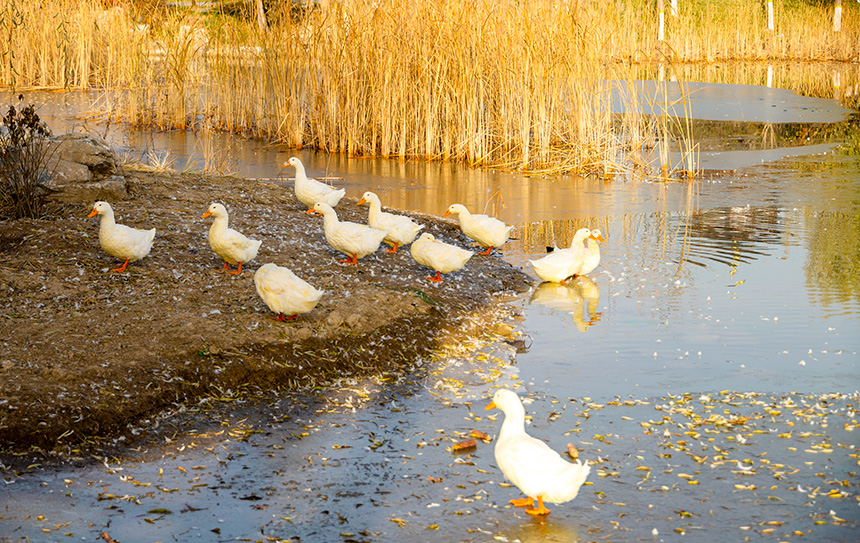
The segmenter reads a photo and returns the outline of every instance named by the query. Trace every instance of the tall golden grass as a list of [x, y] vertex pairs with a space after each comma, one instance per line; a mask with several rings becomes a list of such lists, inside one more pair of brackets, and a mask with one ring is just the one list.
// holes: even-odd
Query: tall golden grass
[[[228, 130], [300, 147], [307, 146], [354, 156], [416, 157], [539, 171], [610, 172], [638, 167], [630, 152], [670, 138], [669, 126], [630, 112], [619, 119], [610, 109], [614, 82], [637, 78], [636, 61], [703, 62], [725, 59], [822, 59], [857, 60], [860, 24], [851, 24], [858, 10], [847, 5], [840, 34], [828, 33], [829, 10], [793, 3], [778, 12], [777, 32], [767, 32], [762, 13], [741, 0], [701, 0], [681, 3], [681, 17], [668, 19], [667, 41], [656, 41], [656, 15], [650, 3], [630, 0], [589, 2], [486, 0], [349, 0], [328, 2], [327, 7], [292, 14], [286, 1], [269, 13], [270, 29], [261, 32], [253, 18], [156, 8], [137, 12], [131, 4], [108, 8], [97, 0], [0, 1], [1, 82], [12, 87], [104, 88], [103, 107], [116, 118], [162, 129], [196, 127], [207, 130]], [[625, 100], [641, 100], [623, 85], [615, 90]]]

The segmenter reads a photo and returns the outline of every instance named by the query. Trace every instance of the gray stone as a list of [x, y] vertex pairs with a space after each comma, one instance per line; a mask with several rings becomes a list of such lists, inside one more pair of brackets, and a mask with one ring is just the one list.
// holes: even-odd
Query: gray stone
[[50, 192], [49, 197], [54, 200], [71, 203], [91, 203], [97, 200], [113, 201], [128, 198], [128, 185], [124, 176], [116, 175], [117, 169], [115, 157], [108, 143], [98, 136], [81, 134], [67, 134], [55, 138], [49, 145], [46, 168], [48, 178], [43, 184]]
[[63, 190], [63, 186], [83, 183], [87, 183], [93, 180], [93, 174], [86, 165], [79, 163], [63, 159], [53, 160], [48, 165], [47, 170], [51, 179], [47, 185], [54, 190]]
[[108, 175], [116, 173], [116, 161], [114, 153], [108, 143], [103, 139], [97, 136], [82, 134], [66, 134], [54, 138], [49, 146], [48, 155], [51, 160], [65, 160], [83, 165], [96, 175]]

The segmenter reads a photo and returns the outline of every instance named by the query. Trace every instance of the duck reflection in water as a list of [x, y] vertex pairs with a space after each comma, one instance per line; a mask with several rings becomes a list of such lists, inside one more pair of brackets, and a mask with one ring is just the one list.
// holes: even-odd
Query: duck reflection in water
[[574, 324], [579, 331], [584, 332], [591, 326], [600, 321], [601, 314], [598, 310], [600, 290], [597, 284], [587, 276], [580, 276], [563, 285], [555, 282], [543, 282], [537, 288], [531, 298], [530, 303], [542, 305], [551, 309], [568, 312], [571, 316]]

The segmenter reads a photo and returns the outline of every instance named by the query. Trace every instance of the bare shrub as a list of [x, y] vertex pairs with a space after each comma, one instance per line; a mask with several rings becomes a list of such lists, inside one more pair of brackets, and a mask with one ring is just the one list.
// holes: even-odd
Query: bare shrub
[[[46, 156], [49, 148], [48, 139], [52, 132], [36, 113], [32, 103], [19, 111], [11, 104], [0, 126], [0, 219], [38, 218], [44, 210], [47, 192], [40, 182], [45, 174]], [[18, 100], [24, 100], [22, 94]]]

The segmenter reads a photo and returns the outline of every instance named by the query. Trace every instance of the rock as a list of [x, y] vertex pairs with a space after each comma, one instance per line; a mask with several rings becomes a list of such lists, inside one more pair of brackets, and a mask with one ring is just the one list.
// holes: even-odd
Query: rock
[[310, 338], [314, 334], [308, 327], [303, 327], [294, 332], [294, 339], [298, 341], [302, 341]]
[[48, 157], [74, 162], [86, 166], [93, 174], [102, 176], [114, 174], [117, 170], [115, 156], [109, 144], [103, 139], [97, 136], [81, 134], [67, 134], [55, 137], [49, 146]]
[[336, 311], [332, 311], [327, 318], [326, 322], [330, 326], [334, 328], [340, 327], [344, 322], [343, 317]]
[[80, 134], [66, 134], [53, 139], [48, 147], [46, 170], [49, 178], [42, 183], [50, 192], [50, 199], [71, 203], [91, 203], [97, 200], [113, 201], [126, 198], [128, 194], [128, 183], [122, 175], [116, 175], [117, 169], [115, 156], [108, 143], [97, 136]]
[[128, 197], [127, 181], [121, 176], [115, 175], [108, 178], [96, 181], [60, 184], [53, 180], [44, 184], [52, 192], [50, 197], [55, 200], [70, 203], [92, 203], [99, 200], [110, 201], [108, 202], [124, 199]]
[[361, 317], [356, 314], [352, 314], [347, 317], [346, 321], [346, 325], [351, 329], [355, 329], [359, 325], [361, 321]]
[[86, 165], [63, 159], [57, 159], [49, 163], [48, 169], [50, 173], [50, 181], [53, 185], [60, 186], [76, 183], [84, 183], [92, 181], [93, 177], [92, 173]]

